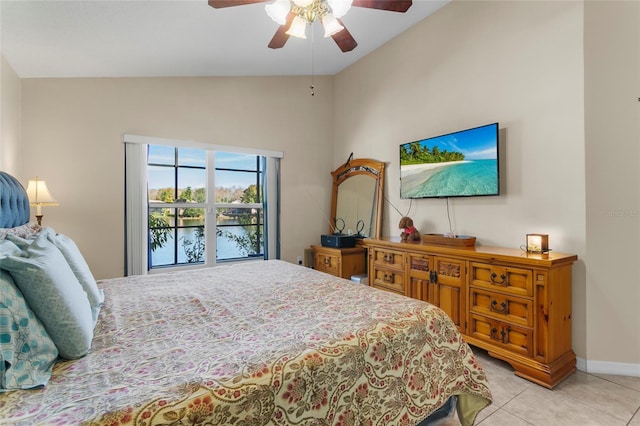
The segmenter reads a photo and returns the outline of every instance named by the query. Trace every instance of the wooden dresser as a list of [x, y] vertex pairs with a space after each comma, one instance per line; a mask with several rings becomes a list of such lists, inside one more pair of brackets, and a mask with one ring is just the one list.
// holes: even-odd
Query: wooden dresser
[[547, 254], [530, 254], [518, 249], [486, 247], [459, 247], [439, 245], [428, 245], [421, 242], [400, 242], [400, 238], [364, 239], [369, 255], [369, 285], [378, 288], [429, 302], [440, 307], [450, 316], [468, 343], [487, 350], [490, 355], [508, 362], [518, 375], [546, 387], [551, 388], [575, 371], [576, 359], [571, 347], [571, 307], [572, 263], [578, 259], [576, 255], [551, 252]]
[[340, 249], [313, 245], [311, 246], [314, 256], [314, 269], [339, 277], [350, 279], [352, 275], [363, 274], [366, 270], [366, 249], [359, 245], [353, 248], [344, 248]]

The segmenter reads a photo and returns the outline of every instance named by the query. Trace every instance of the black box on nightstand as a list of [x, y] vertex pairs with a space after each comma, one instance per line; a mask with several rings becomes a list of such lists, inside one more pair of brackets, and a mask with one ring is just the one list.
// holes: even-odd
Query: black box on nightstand
[[340, 248], [351, 248], [355, 247], [355, 236], [351, 235], [343, 234], [326, 234], [321, 236], [321, 244], [323, 247]]

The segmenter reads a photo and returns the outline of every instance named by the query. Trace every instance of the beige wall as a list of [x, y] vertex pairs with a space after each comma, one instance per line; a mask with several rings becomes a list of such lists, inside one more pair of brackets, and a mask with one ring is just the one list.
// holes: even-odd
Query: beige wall
[[[356, 156], [373, 156], [388, 163], [387, 198], [402, 212], [409, 211], [410, 201], [399, 199], [398, 147], [401, 143], [497, 121], [505, 134], [502, 170], [504, 196], [453, 200], [453, 218], [456, 233], [476, 235], [483, 244], [520, 246], [527, 232], [549, 232], [554, 251], [574, 251], [584, 243], [584, 138], [582, 30], [582, 4], [575, 2], [454, 2], [392, 42], [339, 75], [335, 82], [335, 130], [336, 144], [334, 162], [338, 162], [354, 150]], [[414, 201], [410, 210], [415, 222], [425, 232], [447, 232], [446, 201], [437, 199]], [[386, 234], [396, 235], [399, 216], [393, 209], [387, 209]]]
[[332, 159], [332, 78], [316, 78], [315, 96], [310, 97], [307, 78], [274, 77], [270, 78], [133, 78], [111, 79], [22, 79], [22, 147], [25, 158], [22, 175], [43, 177], [61, 206], [44, 208], [44, 224], [72, 237], [80, 247], [97, 278], [122, 276], [124, 269], [124, 155], [123, 134], [128, 133], [218, 144], [262, 148], [284, 152], [281, 169], [282, 192], [282, 258], [292, 262], [326, 230], [330, 199]]
[[0, 170], [7, 172], [19, 178], [20, 160], [20, 151], [19, 147], [20, 133], [20, 80], [5, 58], [0, 54]]
[[586, 187], [587, 251], [588, 255], [587, 272], [587, 318], [588, 358], [594, 369], [611, 367], [597, 362], [636, 363], [635, 370], [640, 376], [640, 281], [640, 2], [585, 2], [585, 95], [586, 129]]

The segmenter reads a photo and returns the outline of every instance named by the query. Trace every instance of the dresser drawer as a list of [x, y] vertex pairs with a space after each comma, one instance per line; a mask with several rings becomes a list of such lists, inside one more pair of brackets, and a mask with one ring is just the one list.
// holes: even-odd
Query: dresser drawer
[[315, 269], [324, 272], [331, 274], [335, 276], [340, 276], [340, 257], [324, 253], [319, 252], [315, 254], [315, 260], [314, 265]]
[[518, 326], [506, 323], [479, 315], [474, 314], [470, 314], [468, 334], [477, 339], [507, 349], [512, 352], [520, 354], [529, 357], [533, 356], [533, 330], [528, 328]]
[[370, 281], [370, 285], [374, 287], [392, 291], [400, 294], [405, 295], [405, 290], [404, 273], [401, 271], [399, 272], [393, 269], [374, 267], [370, 275], [373, 279]]
[[472, 286], [483, 288], [493, 291], [498, 291], [519, 296], [533, 297], [533, 274], [531, 270], [489, 264], [475, 263], [471, 263], [471, 267], [470, 282]]
[[414, 254], [410, 253], [409, 256], [409, 270], [410, 274], [417, 276], [423, 276], [427, 278], [425, 279], [430, 279], [431, 265], [431, 256], [427, 255], [418, 254]]
[[492, 317], [505, 322], [531, 327], [533, 326], [533, 303], [531, 299], [516, 297], [499, 293], [495, 293], [482, 289], [472, 287], [470, 290], [470, 297], [469, 308], [471, 312]]
[[373, 252], [372, 257], [374, 264], [385, 268], [390, 268], [404, 271], [405, 263], [405, 253], [386, 249], [373, 248]]

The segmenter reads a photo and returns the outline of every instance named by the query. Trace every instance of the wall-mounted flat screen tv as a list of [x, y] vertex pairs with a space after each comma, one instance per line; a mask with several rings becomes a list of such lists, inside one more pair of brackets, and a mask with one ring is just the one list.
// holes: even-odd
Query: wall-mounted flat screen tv
[[402, 199], [483, 196], [499, 195], [498, 122], [487, 125], [411, 142], [400, 145], [400, 194]]

